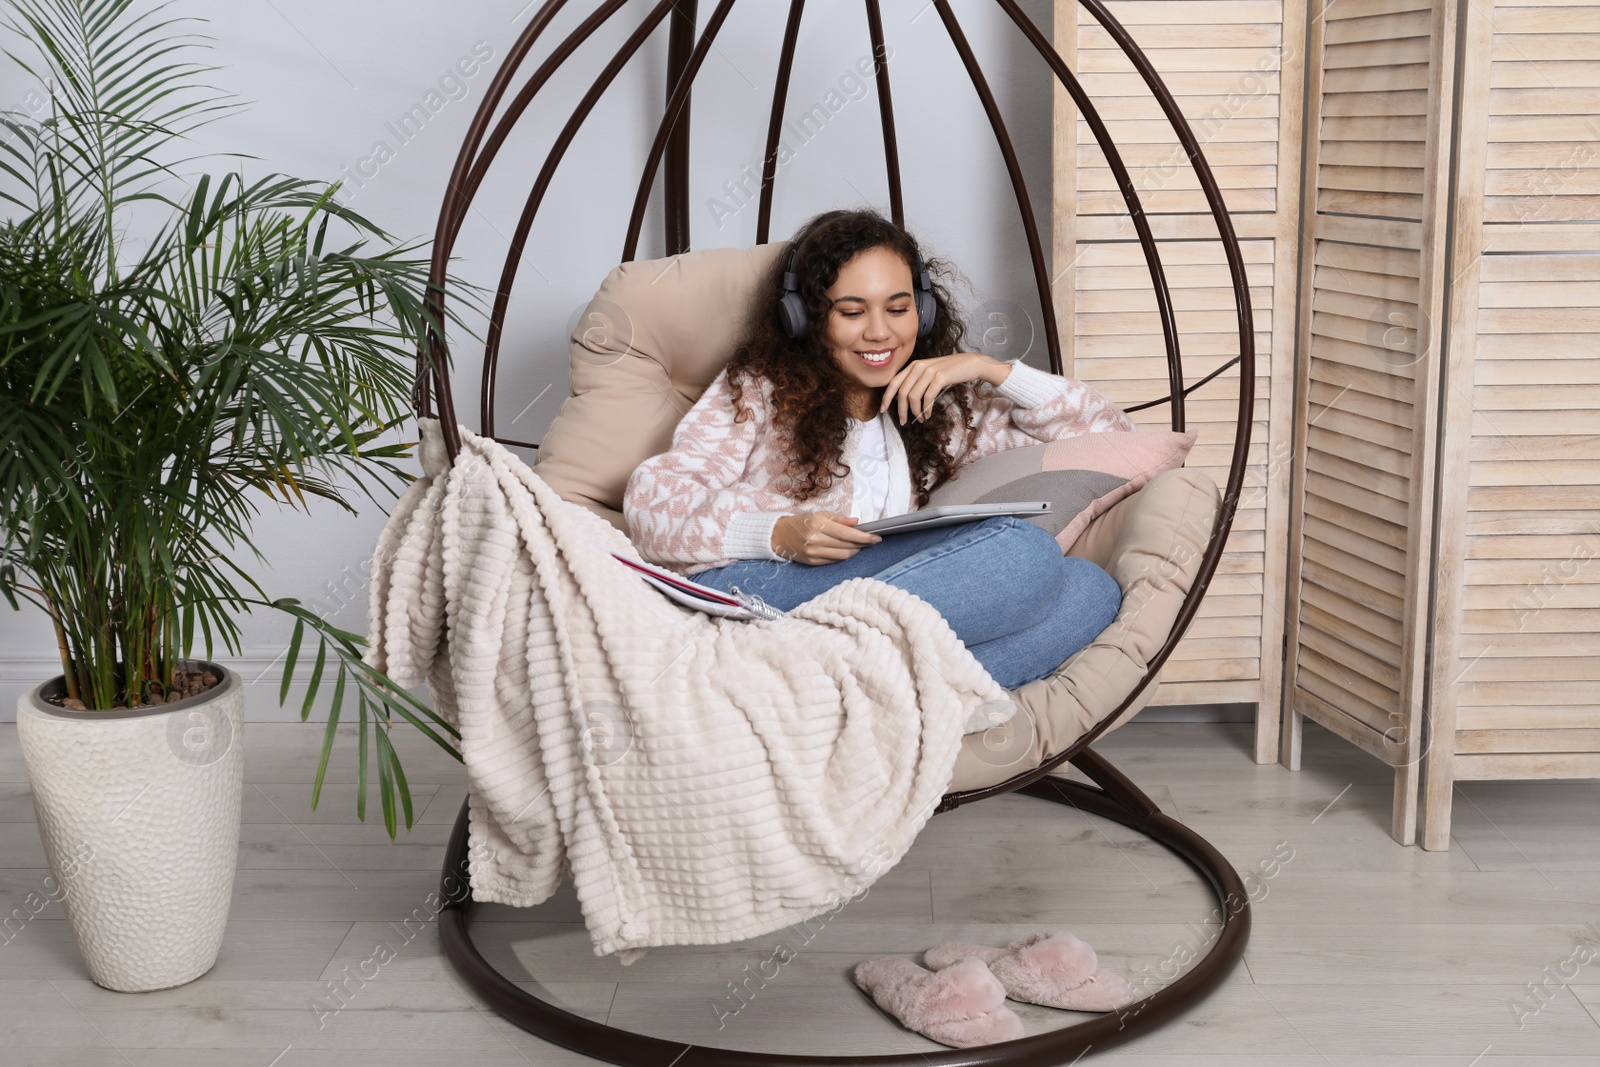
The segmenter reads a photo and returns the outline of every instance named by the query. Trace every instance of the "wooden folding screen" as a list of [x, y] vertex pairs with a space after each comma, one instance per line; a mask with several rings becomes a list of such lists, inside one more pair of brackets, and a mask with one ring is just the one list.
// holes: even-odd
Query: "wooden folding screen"
[[[1279, 0], [1112, 0], [1107, 7], [1145, 50], [1184, 110], [1223, 189], [1247, 262], [1257, 334], [1258, 375], [1249, 473], [1227, 548], [1195, 621], [1163, 671], [1153, 704], [1252, 702], [1258, 705], [1257, 759], [1275, 759], [1282, 664], [1294, 310], [1305, 5]], [[1126, 408], [1169, 391], [1164, 350], [1149, 273], [1105, 158], [1066, 92], [1058, 89], [1055, 106], [1054, 301], [1060, 319], [1066, 372], [1096, 385]], [[1172, 291], [1189, 383], [1238, 355], [1237, 322], [1222, 249], [1193, 170], [1144, 83], [1104, 31], [1072, 0], [1057, 0], [1055, 45], [1079, 76], [1123, 154], [1156, 238]], [[1237, 368], [1231, 368], [1188, 398], [1189, 427], [1200, 435], [1188, 464], [1225, 480], [1237, 417]], [[1167, 428], [1169, 411], [1164, 405], [1134, 415], [1141, 429]]]
[[1447, 849], [1453, 782], [1466, 779], [1600, 777], [1600, 2], [1478, 1], [1463, 34], [1458, 158], [1440, 477], [1437, 620], [1422, 817], [1423, 847]]
[[1311, 718], [1395, 768], [1394, 835], [1408, 842], [1415, 819], [1426, 673], [1440, 327], [1449, 175], [1449, 109], [1458, 4], [1413, 0], [1315, 0], [1309, 38], [1305, 221], [1295, 475], [1298, 493], [1290, 524], [1286, 763], [1297, 764], [1300, 715]]
[[1296, 765], [1300, 716], [1312, 718], [1395, 768], [1394, 837], [1413, 841], [1424, 773], [1423, 847], [1446, 849], [1452, 783], [1465, 778], [1589, 777], [1600, 769], [1600, 565], [1600, 440], [1600, 2], [1315, 0], [1308, 58], [1308, 150], [1296, 481], [1290, 531], [1285, 763]]

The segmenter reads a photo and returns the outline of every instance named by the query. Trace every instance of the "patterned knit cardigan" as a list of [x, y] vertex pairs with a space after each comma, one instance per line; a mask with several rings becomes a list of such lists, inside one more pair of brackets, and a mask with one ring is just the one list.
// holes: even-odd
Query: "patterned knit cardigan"
[[[772, 383], [760, 378], [760, 396], [744, 396], [752, 417], [735, 423], [732, 391], [725, 369], [677, 424], [670, 449], [643, 462], [628, 479], [622, 506], [632, 542], [643, 557], [687, 576], [744, 559], [781, 559], [771, 548], [772, 529], [780, 517], [800, 511], [827, 510], [850, 515], [855, 491], [852, 472], [809, 501], [799, 502], [781, 490], [787, 461], [771, 428]], [[958, 468], [983, 457], [1017, 447], [1095, 432], [1132, 431], [1135, 424], [1113, 402], [1089, 385], [1015, 363], [998, 390], [979, 384], [973, 406], [978, 433], [975, 448], [968, 453], [962, 436], [953, 443]], [[898, 440], [890, 440], [891, 462], [906, 467], [905, 453]], [[851, 434], [843, 460], [847, 466], [860, 457]]]

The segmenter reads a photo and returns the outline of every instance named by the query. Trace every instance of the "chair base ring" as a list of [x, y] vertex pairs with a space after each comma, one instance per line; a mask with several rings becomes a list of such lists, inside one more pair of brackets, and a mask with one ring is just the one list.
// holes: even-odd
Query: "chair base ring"
[[575, 1015], [531, 995], [496, 971], [473, 944], [470, 931], [472, 900], [467, 879], [468, 804], [464, 801], [447, 848], [441, 891], [440, 935], [448, 960], [470, 988], [502, 1017], [540, 1038], [592, 1058], [627, 1067], [939, 1067], [1044, 1067], [1075, 1062], [1087, 1053], [1112, 1048], [1173, 1021], [1220, 987], [1243, 956], [1251, 925], [1248, 893], [1238, 873], [1211, 844], [1187, 827], [1165, 815], [1097, 754], [1086, 749], [1072, 760], [1099, 782], [1099, 788], [1052, 776], [1021, 787], [1018, 792], [1097, 814], [1140, 832], [1184, 860], [1208, 882], [1220, 904], [1212, 916], [1222, 924], [1209, 952], [1189, 970], [1141, 1000], [1088, 1021], [1016, 1040], [973, 1048], [889, 1055], [819, 1056], [766, 1053], [694, 1045], [632, 1033]]

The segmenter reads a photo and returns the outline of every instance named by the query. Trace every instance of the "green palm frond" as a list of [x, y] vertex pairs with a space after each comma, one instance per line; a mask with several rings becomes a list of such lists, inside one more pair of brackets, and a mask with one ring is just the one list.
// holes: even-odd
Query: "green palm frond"
[[98, 198], [107, 213], [149, 193], [152, 182], [185, 160], [163, 157], [179, 139], [237, 107], [230, 97], [201, 79], [218, 69], [189, 58], [207, 39], [188, 30], [199, 20], [167, 15], [168, 3], [139, 12], [132, 0], [8, 0], [12, 13], [3, 25], [32, 46], [32, 55], [8, 49], [7, 56], [51, 90], [55, 112], [41, 124], [34, 170], [36, 178], [51, 177], [37, 188], [72, 213]]

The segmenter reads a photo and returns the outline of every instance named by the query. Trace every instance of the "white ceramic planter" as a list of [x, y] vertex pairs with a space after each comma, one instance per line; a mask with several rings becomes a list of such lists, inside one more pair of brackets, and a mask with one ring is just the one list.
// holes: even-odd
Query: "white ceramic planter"
[[216, 961], [224, 933], [237, 860], [242, 793], [244, 684], [234, 671], [205, 661], [224, 680], [207, 692], [159, 707], [128, 712], [72, 712], [47, 704], [39, 694], [61, 691], [60, 676], [25, 693], [18, 702], [18, 730], [44, 847], [70, 925], [93, 982], [110, 989], [132, 993], [180, 985], [203, 975]]

